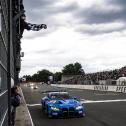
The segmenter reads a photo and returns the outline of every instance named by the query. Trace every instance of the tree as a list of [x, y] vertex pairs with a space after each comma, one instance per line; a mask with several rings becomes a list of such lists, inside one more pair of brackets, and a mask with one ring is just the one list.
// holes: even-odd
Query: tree
[[29, 75], [24, 75], [23, 78], [26, 78], [26, 81], [31, 81], [32, 79], [33, 78]]
[[85, 74], [84, 70], [82, 69], [82, 65], [80, 63], [76, 62], [74, 65], [75, 75], [77, 72], [78, 76], [80, 74]]
[[49, 79], [48, 78], [48, 77], [53, 75], [54, 74], [49, 71], [45, 69], [42, 70], [37, 72], [37, 74], [35, 74], [34, 73], [33, 78], [37, 79], [35, 80], [41, 82], [46, 82], [47, 83]]
[[82, 65], [79, 63], [77, 62], [73, 64], [72, 63], [65, 66], [62, 71], [63, 75], [78, 75], [85, 74], [83, 68], [82, 70]]
[[62, 73], [61, 72], [57, 72], [55, 73], [54, 74], [54, 81], [56, 82], [61, 81]]
[[65, 75], [73, 75], [74, 73], [74, 65], [73, 64], [69, 64], [67, 65], [63, 68], [62, 73]]
[[31, 76], [29, 75], [22, 76], [25, 77], [27, 81], [31, 81], [42, 82], [46, 82], [47, 83], [49, 79], [48, 78], [48, 77], [53, 75], [54, 74], [49, 71], [45, 69], [44, 69], [40, 71], [39, 71]]

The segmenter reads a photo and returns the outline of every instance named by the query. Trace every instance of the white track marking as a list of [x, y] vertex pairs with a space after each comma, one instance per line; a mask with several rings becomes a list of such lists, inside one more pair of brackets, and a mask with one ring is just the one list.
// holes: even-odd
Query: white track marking
[[126, 102], [126, 99], [121, 99], [117, 100], [103, 100], [95, 101], [89, 100], [81, 101], [81, 103], [106, 103], [119, 102]]
[[93, 93], [96, 95], [118, 95], [120, 94], [114, 93]]
[[86, 99], [80, 99], [80, 101], [86, 101]]
[[4, 121], [8, 111], [8, 108], [5, 113], [1, 122], [1, 125], [0, 126], [3, 126]]
[[[119, 102], [126, 102], [126, 99], [112, 100], [100, 100], [98, 101], [86, 100], [83, 99], [82, 101], [82, 98], [80, 102], [83, 104], [84, 102], [85, 104], [88, 103], [106, 103]], [[27, 104], [28, 108], [29, 107], [41, 106], [41, 104]]]
[[74, 90], [71, 89], [67, 91], [73, 92], [75, 91], [79, 92], [83, 92], [83, 90], [77, 89], [79, 90], [72, 89]]
[[41, 104], [27, 104], [27, 106], [31, 107], [36, 106], [41, 106]]
[[6, 93], [8, 91], [6, 90], [0, 94], [0, 97]]
[[[30, 114], [28, 107], [27, 108], [27, 109], [31, 122], [32, 125], [30, 126], [34, 126], [33, 121]], [[24, 101], [26, 105], [26, 102], [21, 88], [20, 87], [22, 95], [22, 96], [24, 100]]]

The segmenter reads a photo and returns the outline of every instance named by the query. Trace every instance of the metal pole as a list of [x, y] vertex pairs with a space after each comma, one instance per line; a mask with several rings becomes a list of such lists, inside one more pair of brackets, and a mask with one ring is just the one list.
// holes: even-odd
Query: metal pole
[[8, 125], [11, 126], [11, 98], [10, 100], [11, 94], [11, 78], [10, 63], [10, 45], [12, 38], [12, 31], [11, 33], [12, 29], [12, 25], [11, 27], [12, 23], [12, 1], [10, 0], [7, 1], [8, 5], [8, 39], [7, 54], [7, 78], [8, 92]]

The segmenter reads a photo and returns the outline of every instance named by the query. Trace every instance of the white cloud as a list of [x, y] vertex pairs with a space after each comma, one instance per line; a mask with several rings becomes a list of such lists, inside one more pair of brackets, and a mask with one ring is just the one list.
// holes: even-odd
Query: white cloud
[[90, 34], [100, 34], [101, 32], [101, 34], [105, 33], [109, 33], [117, 31], [120, 31], [122, 28], [122, 30], [125, 29], [125, 24], [120, 22], [114, 22], [112, 23], [108, 23], [104, 24], [106, 23], [102, 24], [104, 23], [98, 24], [91, 24], [93, 25], [89, 24], [91, 25], [87, 24], [82, 24], [76, 27], [76, 30], [82, 32], [84, 32]]
[[[39, 70], [44, 69], [48, 69], [52, 71], [52, 72], [56, 71], [60, 71], [66, 64], [72, 63], [77, 61], [81, 63], [83, 67], [86, 72], [94, 72], [109, 69], [113, 69], [121, 67], [126, 64], [126, 53], [125, 49], [126, 45], [126, 35], [125, 24], [121, 22], [114, 22], [104, 23], [104, 22], [97, 24], [93, 23], [91, 24], [87, 24], [83, 23], [79, 24], [78, 21], [80, 19], [74, 19], [73, 12], [67, 11], [69, 12], [63, 12], [54, 14], [56, 15], [51, 15], [51, 19], [47, 14], [46, 20], [48, 20], [48, 29], [37, 32], [31, 32], [25, 31], [24, 36], [22, 40], [22, 49], [25, 53], [25, 57], [22, 60], [22, 69], [20, 75], [29, 74], [33, 74]], [[102, 0], [91, 0], [85, 1], [81, 0], [75, 1], [77, 0], [68, 0], [70, 1], [59, 0], [59, 2], [54, 4], [56, 6], [64, 7], [73, 3], [77, 3], [80, 8], [84, 7], [87, 8], [93, 5], [101, 6], [106, 6], [106, 4], [102, 4], [106, 1]], [[112, 5], [109, 9], [114, 7]], [[41, 17], [37, 20], [41, 20]], [[94, 34], [89, 34], [92, 32]]]

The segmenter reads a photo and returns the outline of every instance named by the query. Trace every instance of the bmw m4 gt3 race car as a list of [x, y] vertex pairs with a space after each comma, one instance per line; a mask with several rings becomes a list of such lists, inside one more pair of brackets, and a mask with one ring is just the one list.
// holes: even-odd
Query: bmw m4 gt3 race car
[[84, 105], [81, 104], [77, 99], [70, 96], [69, 96], [68, 92], [49, 92], [45, 97], [41, 99], [42, 109], [47, 115], [49, 118], [56, 117], [81, 117], [85, 116], [85, 109]]

